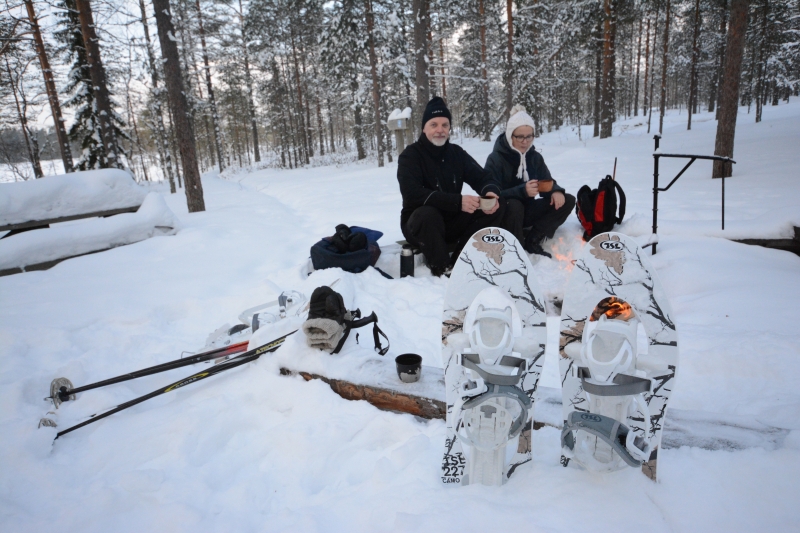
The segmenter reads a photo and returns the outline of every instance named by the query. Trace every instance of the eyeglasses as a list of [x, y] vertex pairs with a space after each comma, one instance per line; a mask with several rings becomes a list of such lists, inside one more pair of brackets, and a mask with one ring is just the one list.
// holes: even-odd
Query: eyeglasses
[[513, 138], [519, 141], [524, 141], [529, 142], [533, 140], [534, 139], [534, 135], [529, 135], [524, 136], [518, 135], [512, 135], [512, 139]]

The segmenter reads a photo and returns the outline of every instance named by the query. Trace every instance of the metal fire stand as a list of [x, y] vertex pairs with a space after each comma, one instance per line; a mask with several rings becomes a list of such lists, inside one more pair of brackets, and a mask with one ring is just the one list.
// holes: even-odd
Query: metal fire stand
[[[652, 228], [653, 236], [656, 240], [644, 247], [652, 246], [652, 255], [656, 255], [657, 240], [657, 222], [658, 200], [658, 193], [667, 191], [697, 159], [727, 162], [734, 164], [737, 163], [729, 157], [680, 154], [665, 154], [659, 152], [659, 144], [661, 136], [657, 133], [654, 137], [655, 145], [655, 150], [653, 154], [654, 160], [654, 175], [653, 198], [653, 224]], [[659, 188], [659, 158], [682, 158], [690, 160], [665, 188]], [[721, 177], [721, 202], [722, 230], [724, 230], [725, 218], [725, 178]]]

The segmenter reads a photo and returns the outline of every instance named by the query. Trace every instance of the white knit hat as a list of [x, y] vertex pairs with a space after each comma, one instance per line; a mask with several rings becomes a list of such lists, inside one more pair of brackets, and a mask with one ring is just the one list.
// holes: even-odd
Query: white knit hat
[[531, 116], [527, 112], [523, 105], [514, 105], [510, 112], [510, 117], [507, 123], [505, 135], [509, 146], [512, 150], [517, 151], [520, 155], [520, 165], [517, 172], [517, 178], [527, 182], [529, 178], [526, 167], [525, 158], [524, 154], [515, 148], [512, 141], [512, 135], [515, 129], [522, 126], [529, 126], [535, 132], [534, 122]]

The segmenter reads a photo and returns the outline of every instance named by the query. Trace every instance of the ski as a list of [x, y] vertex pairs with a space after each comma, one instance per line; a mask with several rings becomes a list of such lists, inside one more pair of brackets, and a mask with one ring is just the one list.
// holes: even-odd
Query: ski
[[295, 330], [266, 344], [246, 352], [212, 367], [206, 370], [201, 371], [147, 394], [131, 400], [102, 413], [92, 415], [89, 419], [57, 433], [55, 440], [62, 436], [145, 401], [155, 397], [207, 378], [225, 371], [256, 360], [263, 354], [276, 351]]

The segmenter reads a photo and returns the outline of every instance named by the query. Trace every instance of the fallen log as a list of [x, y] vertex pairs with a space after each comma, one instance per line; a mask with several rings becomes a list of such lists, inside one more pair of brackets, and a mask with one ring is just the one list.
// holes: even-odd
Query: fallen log
[[[354, 379], [331, 378], [315, 373], [283, 367], [280, 371], [282, 375], [300, 375], [307, 381], [318, 379], [328, 384], [335, 393], [348, 400], [364, 400], [380, 409], [412, 415], [427, 419], [445, 419], [446, 408], [443, 369], [434, 367], [422, 366], [422, 379], [419, 383], [406, 384], [399, 381], [392, 361], [371, 359], [364, 362], [369, 371], [356, 372]], [[775, 427], [761, 422], [755, 417], [686, 410], [670, 409], [666, 421], [661, 444], [662, 449], [672, 449], [686, 446], [714, 450], [734, 451], [757, 447], [769, 450], [780, 449], [792, 428]], [[547, 426], [561, 430], [563, 419], [560, 389], [539, 386], [535, 403], [533, 429], [537, 430]]]

